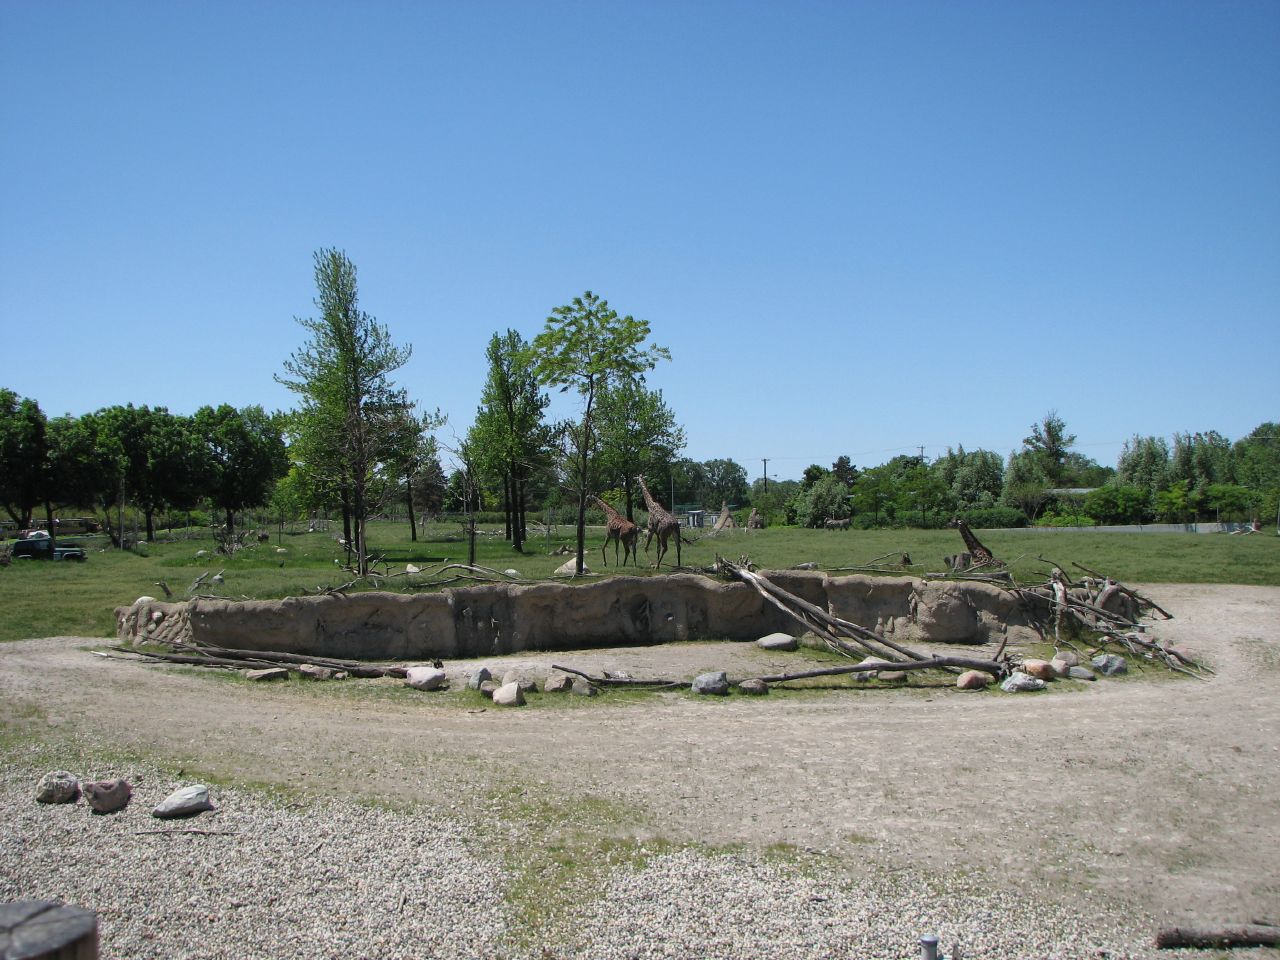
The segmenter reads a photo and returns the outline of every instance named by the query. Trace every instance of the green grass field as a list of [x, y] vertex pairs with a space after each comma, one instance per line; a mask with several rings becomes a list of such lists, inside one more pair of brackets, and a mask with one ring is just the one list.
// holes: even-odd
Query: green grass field
[[[201, 589], [233, 598], [279, 598], [347, 582], [351, 577], [334, 562], [344, 556], [332, 533], [285, 534], [226, 558], [214, 555], [210, 538], [179, 539], [149, 545], [145, 556], [106, 549], [104, 540], [89, 538], [87, 562], [17, 561], [0, 571], [0, 641], [58, 635], [109, 636], [114, 633], [114, 609], [144, 595], [164, 597], [156, 582], [164, 580], [179, 600], [199, 574], [225, 569], [223, 585]], [[996, 555], [1011, 562], [1013, 574], [1022, 581], [1042, 580], [1049, 569], [1037, 556], [1071, 568], [1074, 561], [1129, 583], [1174, 582], [1280, 585], [1280, 539], [1269, 533], [1251, 535], [982, 531], [978, 535]], [[760, 568], [782, 568], [813, 561], [826, 570], [859, 565], [892, 551], [909, 553], [915, 574], [942, 570], [942, 556], [963, 550], [955, 531], [898, 530], [836, 531], [779, 528], [760, 531], [736, 530], [702, 538], [682, 547], [685, 566], [708, 567], [719, 553], [734, 560], [745, 554]], [[387, 568], [394, 574], [412, 562], [428, 574], [445, 561], [466, 562], [467, 547], [458, 524], [431, 525], [417, 543], [410, 542], [407, 525], [380, 521], [369, 528], [372, 553], [385, 555]], [[549, 553], [571, 542], [573, 529], [561, 526], [556, 537], [531, 539], [526, 554], [517, 554], [491, 529], [477, 540], [477, 563], [499, 569], [513, 568], [532, 579], [549, 577], [567, 558]], [[588, 529], [587, 565], [595, 572], [615, 572], [612, 548], [607, 569], [601, 565], [602, 528]], [[405, 577], [390, 582], [402, 589]]]

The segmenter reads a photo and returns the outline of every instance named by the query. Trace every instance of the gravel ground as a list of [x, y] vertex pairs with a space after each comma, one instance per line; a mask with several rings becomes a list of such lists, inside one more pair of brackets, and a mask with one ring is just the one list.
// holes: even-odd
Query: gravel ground
[[215, 788], [216, 813], [178, 821], [153, 820], [148, 811], [180, 784], [151, 769], [95, 770], [93, 776], [123, 775], [135, 784], [134, 800], [120, 813], [94, 816], [83, 803], [43, 807], [32, 800], [39, 771], [11, 762], [0, 777], [0, 899], [64, 900], [99, 912], [103, 959], [216, 960], [223, 958], [451, 958], [455, 957], [738, 958], [918, 957], [917, 935], [935, 932], [947, 948], [959, 941], [966, 957], [1142, 957], [1147, 926], [1102, 905], [1084, 917], [1055, 906], [1050, 891], [1020, 895], [986, 889], [977, 876], [925, 877], [905, 870], [853, 876], [825, 858], [784, 858], [686, 848], [639, 856], [603, 872], [584, 895], [542, 929], [521, 930], [503, 890], [520, 872], [510, 869], [512, 853], [535, 841], [521, 823], [472, 823], [330, 799], [293, 802], [243, 789]]

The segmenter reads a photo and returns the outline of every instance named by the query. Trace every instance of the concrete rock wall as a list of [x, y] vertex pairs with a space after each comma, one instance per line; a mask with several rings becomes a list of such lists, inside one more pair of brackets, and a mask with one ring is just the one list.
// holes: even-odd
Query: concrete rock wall
[[[590, 583], [489, 584], [415, 595], [377, 592], [259, 601], [194, 600], [171, 604], [146, 598], [116, 611], [120, 640], [208, 643], [226, 647], [351, 658], [398, 660], [483, 657], [527, 650], [557, 650], [703, 639], [752, 640], [771, 632], [799, 633], [801, 627], [745, 584], [722, 582], [689, 573], [650, 577], [617, 576]], [[1034, 636], [1015, 600], [1000, 589], [983, 584], [862, 576], [831, 577], [819, 572], [769, 572], [774, 583], [844, 619], [878, 630], [902, 642], [983, 643], [1012, 631]]]

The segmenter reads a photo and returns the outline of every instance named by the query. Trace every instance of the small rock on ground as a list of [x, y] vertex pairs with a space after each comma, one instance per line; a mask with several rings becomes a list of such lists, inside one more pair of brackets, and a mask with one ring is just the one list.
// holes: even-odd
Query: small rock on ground
[[1040, 679], [1019, 671], [1015, 671], [1001, 683], [1001, 689], [1006, 692], [1018, 692], [1042, 690], [1046, 688], [1046, 682]]
[[73, 774], [67, 771], [54, 771], [45, 775], [39, 783], [36, 796], [37, 802], [47, 804], [71, 803], [77, 800], [80, 794], [80, 786], [78, 778]]
[[764, 650], [790, 652], [798, 649], [798, 639], [787, 634], [779, 632], [770, 634], [760, 638], [756, 641], [756, 645]]
[[708, 695], [728, 695], [729, 687], [726, 671], [715, 671], [702, 674], [695, 678], [692, 684], [693, 693]]
[[213, 809], [207, 785], [194, 784], [177, 789], [152, 810], [152, 816], [163, 819], [189, 816]]
[[741, 693], [749, 695], [765, 695], [769, 693], [769, 688], [766, 682], [757, 678], [752, 678], [741, 681], [738, 685], [738, 688]]
[[968, 670], [957, 676], [956, 687], [962, 690], [978, 690], [985, 689], [991, 681], [991, 675], [983, 671], [977, 670]]
[[126, 779], [117, 779], [113, 780], [88, 782], [82, 785], [82, 791], [89, 806], [94, 812], [109, 813], [121, 809], [127, 805], [132, 795], [132, 786]]

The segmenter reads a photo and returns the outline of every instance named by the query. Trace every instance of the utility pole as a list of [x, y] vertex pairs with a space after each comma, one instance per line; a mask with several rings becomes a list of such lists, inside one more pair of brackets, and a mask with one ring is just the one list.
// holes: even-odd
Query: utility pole
[[919, 445], [918, 450], [919, 448], [919, 458], [922, 465], [924, 465], [924, 449], [925, 449], [923, 445]]
[[767, 468], [768, 458], [762, 458], [763, 466], [763, 491], [767, 496], [768, 490], [768, 483]]

